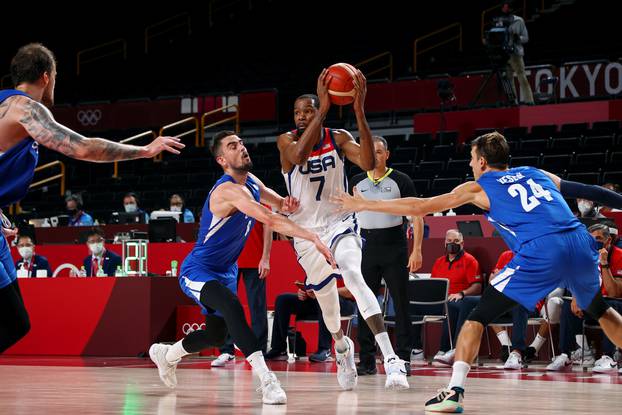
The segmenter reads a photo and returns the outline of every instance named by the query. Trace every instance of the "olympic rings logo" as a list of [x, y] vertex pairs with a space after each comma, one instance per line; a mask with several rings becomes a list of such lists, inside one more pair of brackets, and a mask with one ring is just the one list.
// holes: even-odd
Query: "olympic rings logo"
[[102, 112], [98, 108], [94, 110], [80, 110], [77, 114], [77, 118], [81, 125], [86, 126], [94, 126], [98, 124], [102, 117]]
[[197, 324], [199, 323], [184, 323], [182, 327], [182, 331], [184, 335], [187, 335], [195, 331], [200, 330], [204, 330], [206, 326], [205, 323]]

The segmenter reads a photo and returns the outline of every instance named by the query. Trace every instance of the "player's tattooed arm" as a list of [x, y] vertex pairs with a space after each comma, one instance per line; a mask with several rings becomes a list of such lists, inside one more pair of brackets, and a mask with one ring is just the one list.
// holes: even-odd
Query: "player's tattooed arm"
[[98, 162], [106, 162], [128, 160], [152, 157], [165, 150], [179, 155], [178, 149], [185, 147], [177, 138], [167, 137], [159, 137], [147, 146], [138, 146], [123, 144], [99, 138], [88, 138], [58, 123], [48, 109], [42, 104], [30, 99], [23, 98], [17, 103], [20, 113], [19, 122], [35, 141], [44, 146], [76, 159]]

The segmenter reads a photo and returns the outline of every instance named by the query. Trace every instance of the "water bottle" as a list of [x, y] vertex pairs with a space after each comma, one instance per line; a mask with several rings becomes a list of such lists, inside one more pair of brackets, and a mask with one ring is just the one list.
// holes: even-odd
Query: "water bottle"
[[79, 274], [80, 277], [86, 277], [86, 272], [84, 264], [83, 266], [81, 266]]
[[171, 260], [171, 276], [173, 277], [177, 277], [178, 273], [177, 275], [178, 266], [178, 262], [177, 260], [173, 260], [172, 262]]
[[456, 213], [452, 210], [454, 209], [450, 209], [446, 214], [446, 216], [456, 216]]
[[99, 265], [96, 275], [98, 277], [105, 277], [106, 275], [101, 265]]
[[115, 273], [115, 277], [125, 277], [125, 275], [121, 266], [119, 266], [121, 265], [117, 266]]

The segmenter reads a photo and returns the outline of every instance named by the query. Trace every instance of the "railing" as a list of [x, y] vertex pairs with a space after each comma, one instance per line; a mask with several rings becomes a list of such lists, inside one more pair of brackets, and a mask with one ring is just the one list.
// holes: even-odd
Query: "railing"
[[[87, 63], [91, 63], [115, 55], [122, 54], [124, 60], [127, 59], [127, 43], [125, 39], [118, 39], [92, 47], [77, 52], [76, 61], [76, 70], [77, 75], [80, 75], [82, 66]], [[88, 59], [83, 59], [83, 55], [92, 53], [97, 51], [99, 53], [94, 55], [94, 56]]]
[[[139, 139], [143, 137], [150, 136], [155, 139], [157, 137], [154, 131], [146, 131], [141, 133], [122, 140], [119, 142], [122, 144], [126, 144]], [[113, 172], [113, 178], [118, 178], [118, 165], [119, 161], [115, 161], [114, 163]]]
[[[34, 173], [51, 168], [56, 166], [60, 166], [60, 173], [46, 178], [30, 184], [29, 190], [42, 186], [48, 183], [58, 179], [60, 182], [60, 195], [63, 196], [65, 192], [66, 178], [66, 172], [64, 163], [58, 160], [56, 160], [43, 165], [39, 166], [34, 169]], [[22, 212], [22, 210], [19, 201], [9, 207], [9, 214], [18, 214]]]
[[145, 54], [149, 54], [149, 44], [150, 40], [157, 37], [173, 31], [180, 28], [187, 28], [187, 34], [191, 35], [191, 18], [189, 13], [181, 13], [146, 27], [144, 34], [144, 46]]
[[[239, 106], [236, 104], [230, 104], [217, 109], [212, 110], [203, 114], [201, 117], [201, 137], [200, 144], [197, 143], [197, 147], [205, 147], [205, 129], [224, 124], [231, 121], [235, 121], [235, 130], [236, 134], [240, 132]], [[207, 116], [220, 112], [222, 112], [229, 108], [235, 108], [235, 115], [228, 117], [222, 119], [206, 125], [205, 120]]]
[[388, 69], [389, 73], [389, 81], [393, 81], [393, 58], [392, 53], [387, 51], [374, 56], [369, 58], [354, 65], [357, 68], [361, 69], [361, 67], [377, 61], [386, 57], [388, 57], [388, 63], [382, 67], [371, 70], [366, 72], [366, 77], [370, 78], [369, 77], [376, 74]]
[[[200, 138], [199, 129], [199, 120], [195, 117], [189, 117], [178, 121], [164, 126], [160, 129], [159, 134], [160, 136], [164, 135], [164, 132], [171, 129], [185, 124], [192, 123], [194, 124], [194, 129], [185, 131], [179, 134], [175, 135], [175, 137], [180, 138], [193, 133], [195, 134], [195, 146], [199, 147], [198, 146]], [[161, 153], [154, 157], [154, 161], [162, 161], [163, 154]]]
[[[413, 67], [413, 73], [417, 72], [417, 63], [418, 55], [425, 53], [458, 39], [459, 51], [462, 52], [462, 40], [463, 36], [462, 29], [462, 24], [457, 22], [444, 27], [415, 39], [414, 44]], [[446, 39], [433, 44], [433, 45], [426, 47], [428, 48], [419, 49], [419, 43], [422, 41], [438, 35], [442, 33], [445, 33], [455, 28], [458, 28], [458, 33]]]

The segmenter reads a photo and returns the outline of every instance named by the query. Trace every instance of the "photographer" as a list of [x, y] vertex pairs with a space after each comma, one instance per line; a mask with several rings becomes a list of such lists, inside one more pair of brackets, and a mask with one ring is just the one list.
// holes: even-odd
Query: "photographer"
[[[523, 58], [524, 54], [524, 49], [523, 45], [529, 41], [529, 37], [524, 20], [520, 17], [512, 14], [511, 2], [502, 2], [501, 15], [496, 18], [494, 22], [494, 26], [507, 28], [508, 34], [508, 44], [510, 56], [507, 62], [507, 76], [510, 81], [514, 94], [519, 102], [521, 97], [524, 103], [533, 104], [534, 100], [532, 92], [526, 76], [524, 62]], [[517, 77], [520, 85], [520, 97], [516, 95], [516, 90], [513, 79], [515, 73]]]

